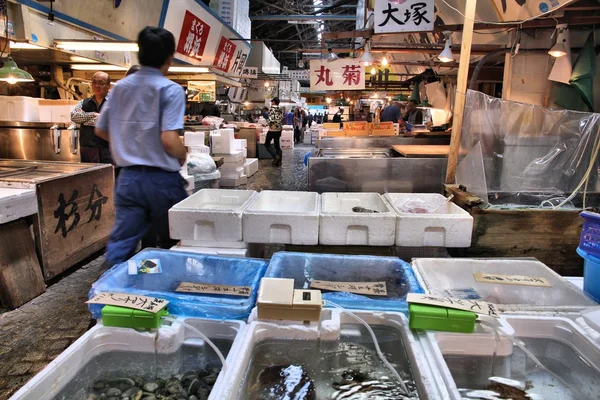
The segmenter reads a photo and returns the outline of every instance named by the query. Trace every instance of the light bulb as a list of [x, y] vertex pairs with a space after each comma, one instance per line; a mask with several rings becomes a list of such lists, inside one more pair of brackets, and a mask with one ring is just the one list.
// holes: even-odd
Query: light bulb
[[269, 82], [265, 82], [264, 85], [265, 87], [269, 87], [270, 86]]
[[381, 61], [381, 65], [383, 66], [387, 66], [388, 65], [388, 61], [386, 57], [384, 56]]
[[345, 101], [350, 102], [350, 98], [349, 97], [345, 99], [347, 100]]
[[7, 78], [6, 82], [7, 82], [12, 85], [16, 84], [18, 81], [17, 79], [13, 77], [8, 77], [10, 78]]
[[375, 75], [377, 72], [376, 68], [374, 67], [373, 66], [370, 72], [371, 75]]

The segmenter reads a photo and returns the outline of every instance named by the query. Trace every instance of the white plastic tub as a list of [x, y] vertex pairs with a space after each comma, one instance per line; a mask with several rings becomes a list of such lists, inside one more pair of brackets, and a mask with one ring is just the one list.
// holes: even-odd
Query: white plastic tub
[[[249, 390], [255, 382], [256, 375], [265, 364], [276, 365], [298, 365], [304, 368], [314, 383], [317, 399], [328, 399], [334, 391], [331, 386], [335, 378], [321, 373], [335, 369], [341, 374], [345, 370], [365, 370], [375, 368], [389, 377], [390, 373], [372, 350], [374, 345], [370, 336], [362, 325], [349, 315], [336, 310], [324, 310], [320, 324], [315, 323], [305, 324], [287, 321], [256, 321], [256, 308], [252, 314], [240, 344], [240, 356], [230, 372], [228, 383], [219, 386], [219, 392], [213, 391], [220, 399], [243, 400], [254, 398]], [[391, 363], [398, 366], [401, 375], [412, 374], [420, 399], [442, 400], [449, 398], [441, 378], [433, 374], [425, 360], [421, 343], [416, 339], [408, 328], [408, 321], [402, 313], [357, 311], [352, 311], [374, 329], [380, 345]], [[333, 362], [330, 352], [345, 344], [349, 350]], [[368, 361], [350, 357], [356, 351], [362, 349], [369, 349]]]
[[[176, 321], [173, 325], [161, 327], [158, 331], [144, 332], [128, 328], [119, 328], [105, 327], [100, 324], [91, 329], [68, 348], [15, 394], [11, 400], [60, 400], [85, 399], [85, 395], [96, 380], [116, 378], [115, 374], [122, 376], [126, 374], [137, 375], [151, 381], [156, 373], [163, 378], [202, 367], [208, 360], [219, 360], [213, 350], [190, 329]], [[240, 321], [220, 321], [186, 318], [185, 322], [198, 329], [226, 351], [226, 363], [231, 366], [240, 356], [239, 340], [244, 331], [245, 323]], [[220, 391], [218, 387], [228, 381], [232, 368], [228, 368], [220, 373], [209, 399], [222, 400], [216, 393]], [[157, 365], [155, 356], [161, 361]]]
[[396, 246], [435, 247], [470, 247], [474, 220], [470, 214], [450, 201], [433, 213], [412, 213], [403, 211], [402, 205], [410, 199], [419, 199], [431, 204], [441, 204], [445, 201], [445, 197], [439, 194], [423, 193], [388, 193], [384, 195], [398, 216], [396, 230]]
[[244, 210], [256, 195], [255, 191], [245, 190], [203, 189], [169, 209], [170, 236], [174, 239], [182, 239], [200, 241], [223, 241], [234, 242], [243, 240], [242, 221], [242, 214]]
[[20, 218], [35, 214], [37, 214], [37, 199], [35, 190], [31, 189], [0, 188], [0, 224], [2, 224], [16, 220]]
[[35, 98], [20, 96], [0, 96], [0, 120], [6, 121], [40, 122], [39, 103], [39, 99]]
[[318, 193], [309, 192], [270, 191], [261, 191], [244, 212], [243, 221], [244, 241], [251, 243], [272, 243], [285, 244], [314, 245], [318, 244], [320, 202]]
[[[357, 245], [380, 246], [390, 246], [394, 244], [396, 227], [396, 215], [383, 198], [378, 193], [322, 193], [321, 198], [321, 206], [319, 240], [320, 244], [327, 245]], [[352, 211], [354, 207], [361, 207], [378, 213], [361, 213]]]
[[[449, 390], [452, 400], [468, 399], [467, 390], [461, 393], [458, 389], [483, 390], [489, 383], [489, 377], [494, 376], [516, 380], [523, 383], [528, 382], [533, 386], [528, 392], [542, 396], [534, 398], [572, 400], [593, 400], [598, 398], [598, 384], [600, 380], [600, 347], [591, 342], [584, 331], [569, 319], [557, 317], [527, 316], [510, 316], [502, 317], [513, 330], [515, 338], [525, 344], [526, 348], [536, 356], [542, 364], [563, 381], [559, 381], [541, 369], [515, 345], [508, 352], [504, 349], [496, 352], [494, 357], [494, 346], [489, 346], [485, 349], [478, 347], [473, 351], [471, 334], [455, 334], [455, 341], [461, 344], [462, 353], [448, 353], [441, 347], [434, 345], [425, 354], [432, 369], [437, 369]], [[427, 334], [432, 342], [439, 340], [440, 333], [431, 332]], [[490, 334], [492, 342], [495, 335]]]
[[[422, 279], [424, 288], [428, 293], [457, 297], [461, 297], [459, 293], [467, 293], [482, 300], [500, 305], [501, 309], [514, 310], [526, 310], [537, 309], [560, 310], [579, 309], [597, 304], [582, 291], [542, 263], [534, 259], [492, 259], [444, 258], [418, 258], [413, 260], [413, 267]], [[482, 282], [476, 282], [474, 275], [478, 272], [493, 274], [530, 276], [535, 277], [544, 277], [553, 287], [540, 287]]]

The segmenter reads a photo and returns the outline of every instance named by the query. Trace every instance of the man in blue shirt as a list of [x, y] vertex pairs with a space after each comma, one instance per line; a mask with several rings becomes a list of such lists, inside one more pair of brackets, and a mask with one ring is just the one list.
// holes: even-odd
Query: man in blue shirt
[[402, 119], [401, 110], [402, 105], [399, 101], [394, 101], [393, 103], [385, 108], [381, 116], [381, 122], [389, 122], [398, 123]]
[[112, 90], [110, 99], [104, 106], [95, 131], [96, 135], [109, 142], [114, 161], [121, 171], [116, 183], [115, 194], [116, 219], [107, 248], [107, 261], [112, 264], [125, 261], [134, 254], [139, 241], [151, 226], [158, 238], [157, 245], [164, 248], [173, 244], [169, 237], [168, 220], [168, 210], [187, 196], [184, 186], [184, 181], [179, 172], [186, 158], [186, 150], [178, 136], [183, 127], [186, 98], [182, 87], [164, 77], [172, 61], [175, 50], [175, 40], [171, 33], [161, 28], [147, 26], [138, 36], [140, 70], [118, 82]]

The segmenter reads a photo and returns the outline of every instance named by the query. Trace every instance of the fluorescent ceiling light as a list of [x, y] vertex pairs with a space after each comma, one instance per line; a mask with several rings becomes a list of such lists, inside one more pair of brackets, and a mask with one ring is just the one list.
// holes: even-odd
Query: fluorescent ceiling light
[[210, 72], [209, 68], [205, 67], [183, 66], [170, 66], [168, 72], [189, 73], [208, 73]]
[[125, 71], [129, 69], [124, 67], [114, 65], [102, 64], [73, 64], [70, 68], [74, 70], [93, 71]]
[[55, 46], [60, 49], [68, 50], [91, 51], [128, 51], [137, 52], [139, 49], [137, 43], [133, 42], [98, 40], [55, 40]]
[[77, 56], [72, 56], [71, 55], [70, 60], [74, 62], [93, 63], [100, 63], [100, 62], [95, 60], [83, 57]]
[[13, 49], [26, 49], [41, 50], [45, 49], [44, 47], [29, 43], [25, 42], [18, 42], [10, 41], [10, 48]]
[[289, 19], [288, 24], [293, 24], [297, 25], [301, 24], [308, 25], [317, 25], [321, 22], [318, 21], [308, 20], [290, 20]]

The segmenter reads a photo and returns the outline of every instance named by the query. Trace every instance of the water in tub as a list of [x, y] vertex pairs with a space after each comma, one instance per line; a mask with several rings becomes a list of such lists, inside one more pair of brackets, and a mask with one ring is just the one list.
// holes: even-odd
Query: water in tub
[[[89, 360], [73, 379], [61, 391], [53, 400], [71, 400], [78, 399], [89, 400], [112, 399], [141, 399], [180, 398], [206, 400], [209, 395], [221, 369], [221, 362], [213, 349], [200, 339], [187, 340], [175, 353], [136, 352], [116, 351], [103, 353]], [[225, 356], [231, 348], [232, 340], [212, 340]]]
[[598, 389], [600, 385], [600, 371], [594, 367], [579, 353], [568, 345], [557, 340], [541, 338], [520, 338], [515, 341], [512, 354], [505, 356], [496, 355], [495, 351], [490, 356], [454, 355], [444, 357], [454, 380], [464, 399], [473, 399], [554, 400], [589, 400], [598, 399]]
[[391, 400], [419, 399], [412, 371], [399, 333], [391, 327], [372, 326], [382, 351], [388, 360], [402, 377], [410, 392], [408, 395], [403, 394], [398, 384], [377, 355], [370, 335], [362, 325], [344, 324], [339, 341], [314, 340], [270, 339], [258, 343], [254, 349], [238, 400], [278, 400], [282, 399], [313, 400], [343, 399], [348, 400], [368, 399]]

